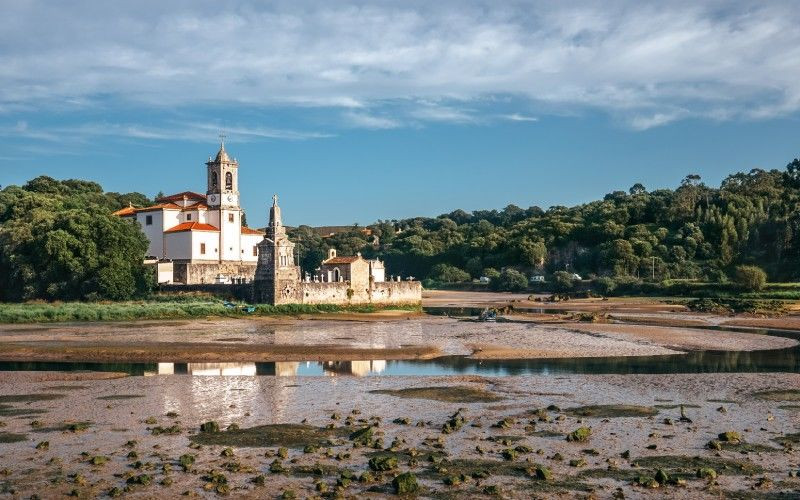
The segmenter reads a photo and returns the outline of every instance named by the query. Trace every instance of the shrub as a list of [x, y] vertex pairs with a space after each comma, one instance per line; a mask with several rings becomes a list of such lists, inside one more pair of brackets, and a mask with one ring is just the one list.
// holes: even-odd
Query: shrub
[[766, 283], [766, 273], [761, 268], [754, 266], [741, 265], [736, 267], [734, 274], [734, 281], [741, 287], [750, 291], [757, 291], [763, 289]]
[[592, 285], [597, 292], [601, 294], [606, 295], [610, 294], [617, 286], [616, 282], [612, 278], [608, 277], [601, 277], [594, 280]]
[[489, 267], [491, 268], [485, 268], [482, 273], [482, 275], [491, 279], [495, 279], [499, 277], [500, 273], [497, 269]]
[[564, 271], [558, 271], [553, 274], [553, 286], [556, 291], [568, 291], [572, 289], [574, 285], [574, 280], [572, 274]]
[[452, 265], [442, 263], [433, 267], [430, 278], [443, 283], [452, 283], [470, 281], [470, 274]]
[[500, 273], [498, 277], [494, 279], [490, 282], [490, 286], [493, 290], [500, 291], [519, 291], [527, 288], [527, 278], [521, 273], [513, 269], [505, 269]]

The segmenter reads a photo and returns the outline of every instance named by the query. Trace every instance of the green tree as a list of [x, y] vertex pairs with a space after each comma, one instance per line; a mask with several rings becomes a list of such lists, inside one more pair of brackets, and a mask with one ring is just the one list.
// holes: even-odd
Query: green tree
[[564, 292], [571, 290], [574, 286], [574, 279], [572, 274], [564, 271], [558, 271], [553, 274], [552, 280], [555, 291]]
[[35, 299], [62, 300], [93, 299], [127, 299], [147, 293], [153, 285], [154, 277], [142, 262], [149, 243], [137, 223], [114, 216], [110, 213], [120, 206], [115, 196], [107, 196], [97, 184], [73, 180], [57, 181], [47, 177], [37, 177], [22, 187], [10, 186], [0, 191], [0, 299], [14, 301]]
[[439, 282], [446, 283], [450, 283], [465, 282], [470, 280], [470, 274], [452, 265], [442, 263], [434, 266], [431, 272], [431, 278]]
[[525, 275], [513, 269], [508, 268], [500, 272], [499, 276], [491, 281], [490, 282], [490, 288], [497, 291], [520, 291], [526, 289], [528, 285]]
[[756, 266], [746, 265], [740, 265], [735, 268], [734, 275], [734, 281], [741, 287], [746, 290], [755, 291], [761, 290], [765, 286], [767, 279], [766, 273], [760, 268]]

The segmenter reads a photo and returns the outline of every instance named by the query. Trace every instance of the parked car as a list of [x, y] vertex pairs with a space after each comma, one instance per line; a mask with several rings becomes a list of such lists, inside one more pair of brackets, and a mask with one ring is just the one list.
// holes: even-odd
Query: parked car
[[530, 277], [529, 282], [532, 283], [544, 283], [546, 278], [542, 275], [538, 275], [538, 274]]

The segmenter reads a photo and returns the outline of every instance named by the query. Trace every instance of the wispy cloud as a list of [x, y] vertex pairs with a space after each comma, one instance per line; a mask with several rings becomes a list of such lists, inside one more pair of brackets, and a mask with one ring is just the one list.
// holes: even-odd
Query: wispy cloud
[[[64, 3], [31, 0], [5, 3], [0, 39], [0, 114], [8, 115], [19, 109], [44, 111], [58, 107], [112, 106], [119, 101], [153, 107], [219, 105], [344, 108], [353, 112], [341, 114], [345, 125], [379, 129], [422, 122], [482, 123], [498, 113], [473, 104], [493, 95], [525, 99], [539, 117], [544, 110], [594, 109], [606, 112], [640, 130], [688, 117], [723, 119], [765, 119], [800, 112], [800, 11], [795, 0], [711, 2], [619, 0], [605, 3], [528, 1], [501, 3], [484, 0], [427, 2], [343, 0], [332, 4], [301, 0], [268, 4], [245, 0], [221, 10], [216, 1], [107, 3], [86, 1]], [[379, 106], [398, 99], [411, 103], [406, 113], [385, 115]], [[242, 136], [296, 138], [294, 134], [264, 130]], [[516, 122], [534, 118], [512, 113], [502, 118]], [[437, 106], [413, 105], [423, 101], [436, 102]]]
[[343, 114], [346, 123], [354, 127], [372, 129], [391, 129], [400, 127], [403, 124], [398, 120], [381, 116], [377, 116], [361, 112], [348, 112]]
[[69, 126], [47, 126], [40, 128], [31, 127], [27, 122], [19, 122], [16, 126], [0, 127], [0, 136], [39, 140], [64, 144], [86, 143], [97, 137], [113, 137], [131, 139], [162, 140], [178, 140], [206, 143], [216, 138], [217, 134], [223, 132], [230, 138], [238, 142], [248, 142], [259, 139], [306, 140], [333, 137], [332, 133], [310, 132], [262, 127], [230, 126], [222, 124], [202, 123], [172, 123], [154, 127], [137, 124], [98, 122], [83, 123]]
[[538, 121], [538, 118], [533, 116], [528, 116], [517, 113], [512, 114], [501, 115], [501, 119], [502, 118], [506, 120], [520, 122], [534, 122]]

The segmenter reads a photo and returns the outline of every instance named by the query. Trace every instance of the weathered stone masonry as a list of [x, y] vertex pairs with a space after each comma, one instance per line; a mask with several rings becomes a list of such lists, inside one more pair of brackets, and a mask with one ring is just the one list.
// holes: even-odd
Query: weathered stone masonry
[[[285, 229], [282, 225], [280, 209], [277, 204], [277, 197], [273, 197], [273, 205], [270, 210], [270, 218], [266, 237], [258, 246], [259, 257], [253, 284], [253, 300], [258, 303], [279, 304], [337, 304], [341, 305], [374, 304], [378, 305], [401, 304], [421, 304], [421, 283], [416, 281], [375, 281], [369, 272], [369, 265], [359, 256], [351, 258], [352, 268], [359, 271], [348, 272], [343, 265], [340, 279], [333, 281], [301, 281], [299, 267], [294, 265], [294, 244], [288, 239]], [[338, 262], [329, 258], [325, 263]]]

